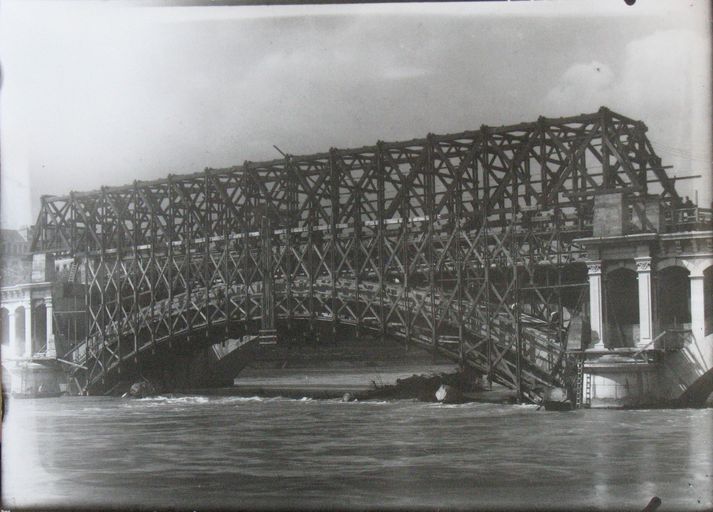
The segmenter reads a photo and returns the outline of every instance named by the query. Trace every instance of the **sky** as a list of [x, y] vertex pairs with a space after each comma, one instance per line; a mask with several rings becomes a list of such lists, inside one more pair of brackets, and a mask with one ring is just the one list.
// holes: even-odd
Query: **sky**
[[281, 157], [273, 145], [288, 153], [303, 154], [425, 136], [431, 133], [451, 133], [478, 128], [595, 111], [602, 105], [646, 123], [655, 150], [676, 176], [700, 174], [706, 178], [679, 182], [680, 191], [708, 207], [711, 201], [711, 88], [710, 15], [708, 1], [644, 1], [628, 7], [623, 0], [354, 5], [288, 6], [177, 6], [120, 1], [0, 0], [0, 61], [3, 77], [0, 101], [1, 224], [12, 229], [35, 222], [41, 194], [60, 194], [203, 170]]

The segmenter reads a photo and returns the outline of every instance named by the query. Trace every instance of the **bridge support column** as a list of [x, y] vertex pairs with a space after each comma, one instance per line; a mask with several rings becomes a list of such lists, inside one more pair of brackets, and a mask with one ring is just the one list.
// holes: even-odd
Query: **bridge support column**
[[271, 345], [276, 344], [277, 337], [276, 333], [274, 311], [274, 274], [272, 255], [272, 231], [269, 217], [265, 216], [262, 220], [261, 231], [262, 281], [262, 298], [261, 307], [262, 311], [260, 337], [260, 345]]
[[24, 318], [25, 330], [24, 328], [25, 344], [24, 357], [31, 358], [33, 354], [32, 331], [32, 305], [31, 301], [24, 303], [24, 309], [25, 311]]
[[704, 339], [705, 333], [705, 316], [704, 276], [702, 271], [692, 271], [689, 276], [690, 282], [690, 296], [691, 318], [691, 330], [695, 339], [699, 344]]
[[46, 353], [47, 357], [56, 357], [56, 349], [54, 336], [53, 331], [53, 306], [51, 297], [45, 298], [46, 316]]
[[16, 345], [16, 319], [15, 310], [11, 309], [8, 314], [8, 329], [9, 327], [8, 337], [9, 357], [14, 357], [20, 354], [21, 350]]
[[635, 257], [637, 273], [638, 283], [639, 319], [639, 337], [637, 345], [640, 347], [648, 346], [653, 340], [653, 307], [651, 279], [651, 257]]
[[600, 349], [604, 349], [604, 330], [603, 307], [602, 270], [602, 261], [591, 261], [587, 263], [589, 282], [589, 286], [591, 338], [592, 346], [589, 348]]

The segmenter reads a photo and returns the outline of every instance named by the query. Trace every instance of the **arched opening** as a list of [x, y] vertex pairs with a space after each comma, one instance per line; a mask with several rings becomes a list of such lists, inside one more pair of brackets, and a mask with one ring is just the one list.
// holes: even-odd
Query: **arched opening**
[[660, 330], [671, 330], [690, 329], [691, 325], [690, 282], [689, 276], [690, 272], [683, 267], [671, 266], [660, 270], [657, 277], [657, 307]]
[[605, 308], [606, 314], [605, 318], [606, 322], [606, 346], [610, 348], [625, 347], [633, 347], [639, 335], [639, 303], [637, 275], [635, 271], [624, 268], [618, 268], [607, 274], [606, 287]]
[[32, 325], [33, 352], [46, 352], [46, 307], [44, 303], [41, 303], [33, 308]]

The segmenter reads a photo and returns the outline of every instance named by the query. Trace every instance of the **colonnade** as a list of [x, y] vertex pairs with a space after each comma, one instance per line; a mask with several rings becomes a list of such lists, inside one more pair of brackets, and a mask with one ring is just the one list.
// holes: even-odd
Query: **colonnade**
[[[637, 277], [638, 291], [639, 334], [635, 342], [636, 348], [653, 348], [652, 344], [660, 333], [655, 307], [656, 300], [651, 257], [634, 257], [633, 261]], [[607, 331], [605, 281], [607, 265], [614, 262], [595, 260], [587, 262], [589, 286], [589, 314], [591, 329], [591, 349], [604, 349], [608, 347]], [[690, 316], [691, 334], [693, 339], [701, 341], [705, 336], [705, 309], [706, 305], [704, 271], [713, 264], [713, 260], [693, 258], [679, 261], [678, 265], [687, 269], [689, 273], [690, 291]]]
[[[3, 302], [2, 307], [8, 311], [8, 342], [7, 346], [9, 358], [32, 358], [38, 349], [33, 342], [33, 321], [35, 312], [34, 307], [44, 304], [45, 308], [45, 321], [44, 344], [45, 350], [43, 354], [46, 357], [56, 357], [56, 349], [54, 341], [53, 324], [53, 309], [52, 296], [39, 299], [23, 298], [23, 300]], [[18, 313], [22, 308], [23, 314], [23, 336], [19, 340], [17, 335], [18, 325]], [[39, 338], [40, 333], [35, 333]]]

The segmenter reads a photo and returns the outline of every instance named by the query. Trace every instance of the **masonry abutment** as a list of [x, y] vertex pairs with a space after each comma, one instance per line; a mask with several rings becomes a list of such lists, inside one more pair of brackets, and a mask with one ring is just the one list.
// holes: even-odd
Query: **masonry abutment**
[[[3, 367], [6, 378], [5, 383], [13, 396], [27, 397], [48, 396], [56, 396], [66, 389], [65, 374], [57, 357], [57, 348], [55, 344], [54, 313], [56, 309], [54, 299], [62, 303], [66, 289], [54, 287], [53, 257], [49, 255], [40, 255], [34, 254], [31, 263], [26, 260], [29, 277], [27, 281], [2, 287], [2, 305], [8, 312], [7, 319], [8, 329], [6, 350], [3, 351]], [[53, 292], [60, 291], [57, 298], [53, 298]]]

